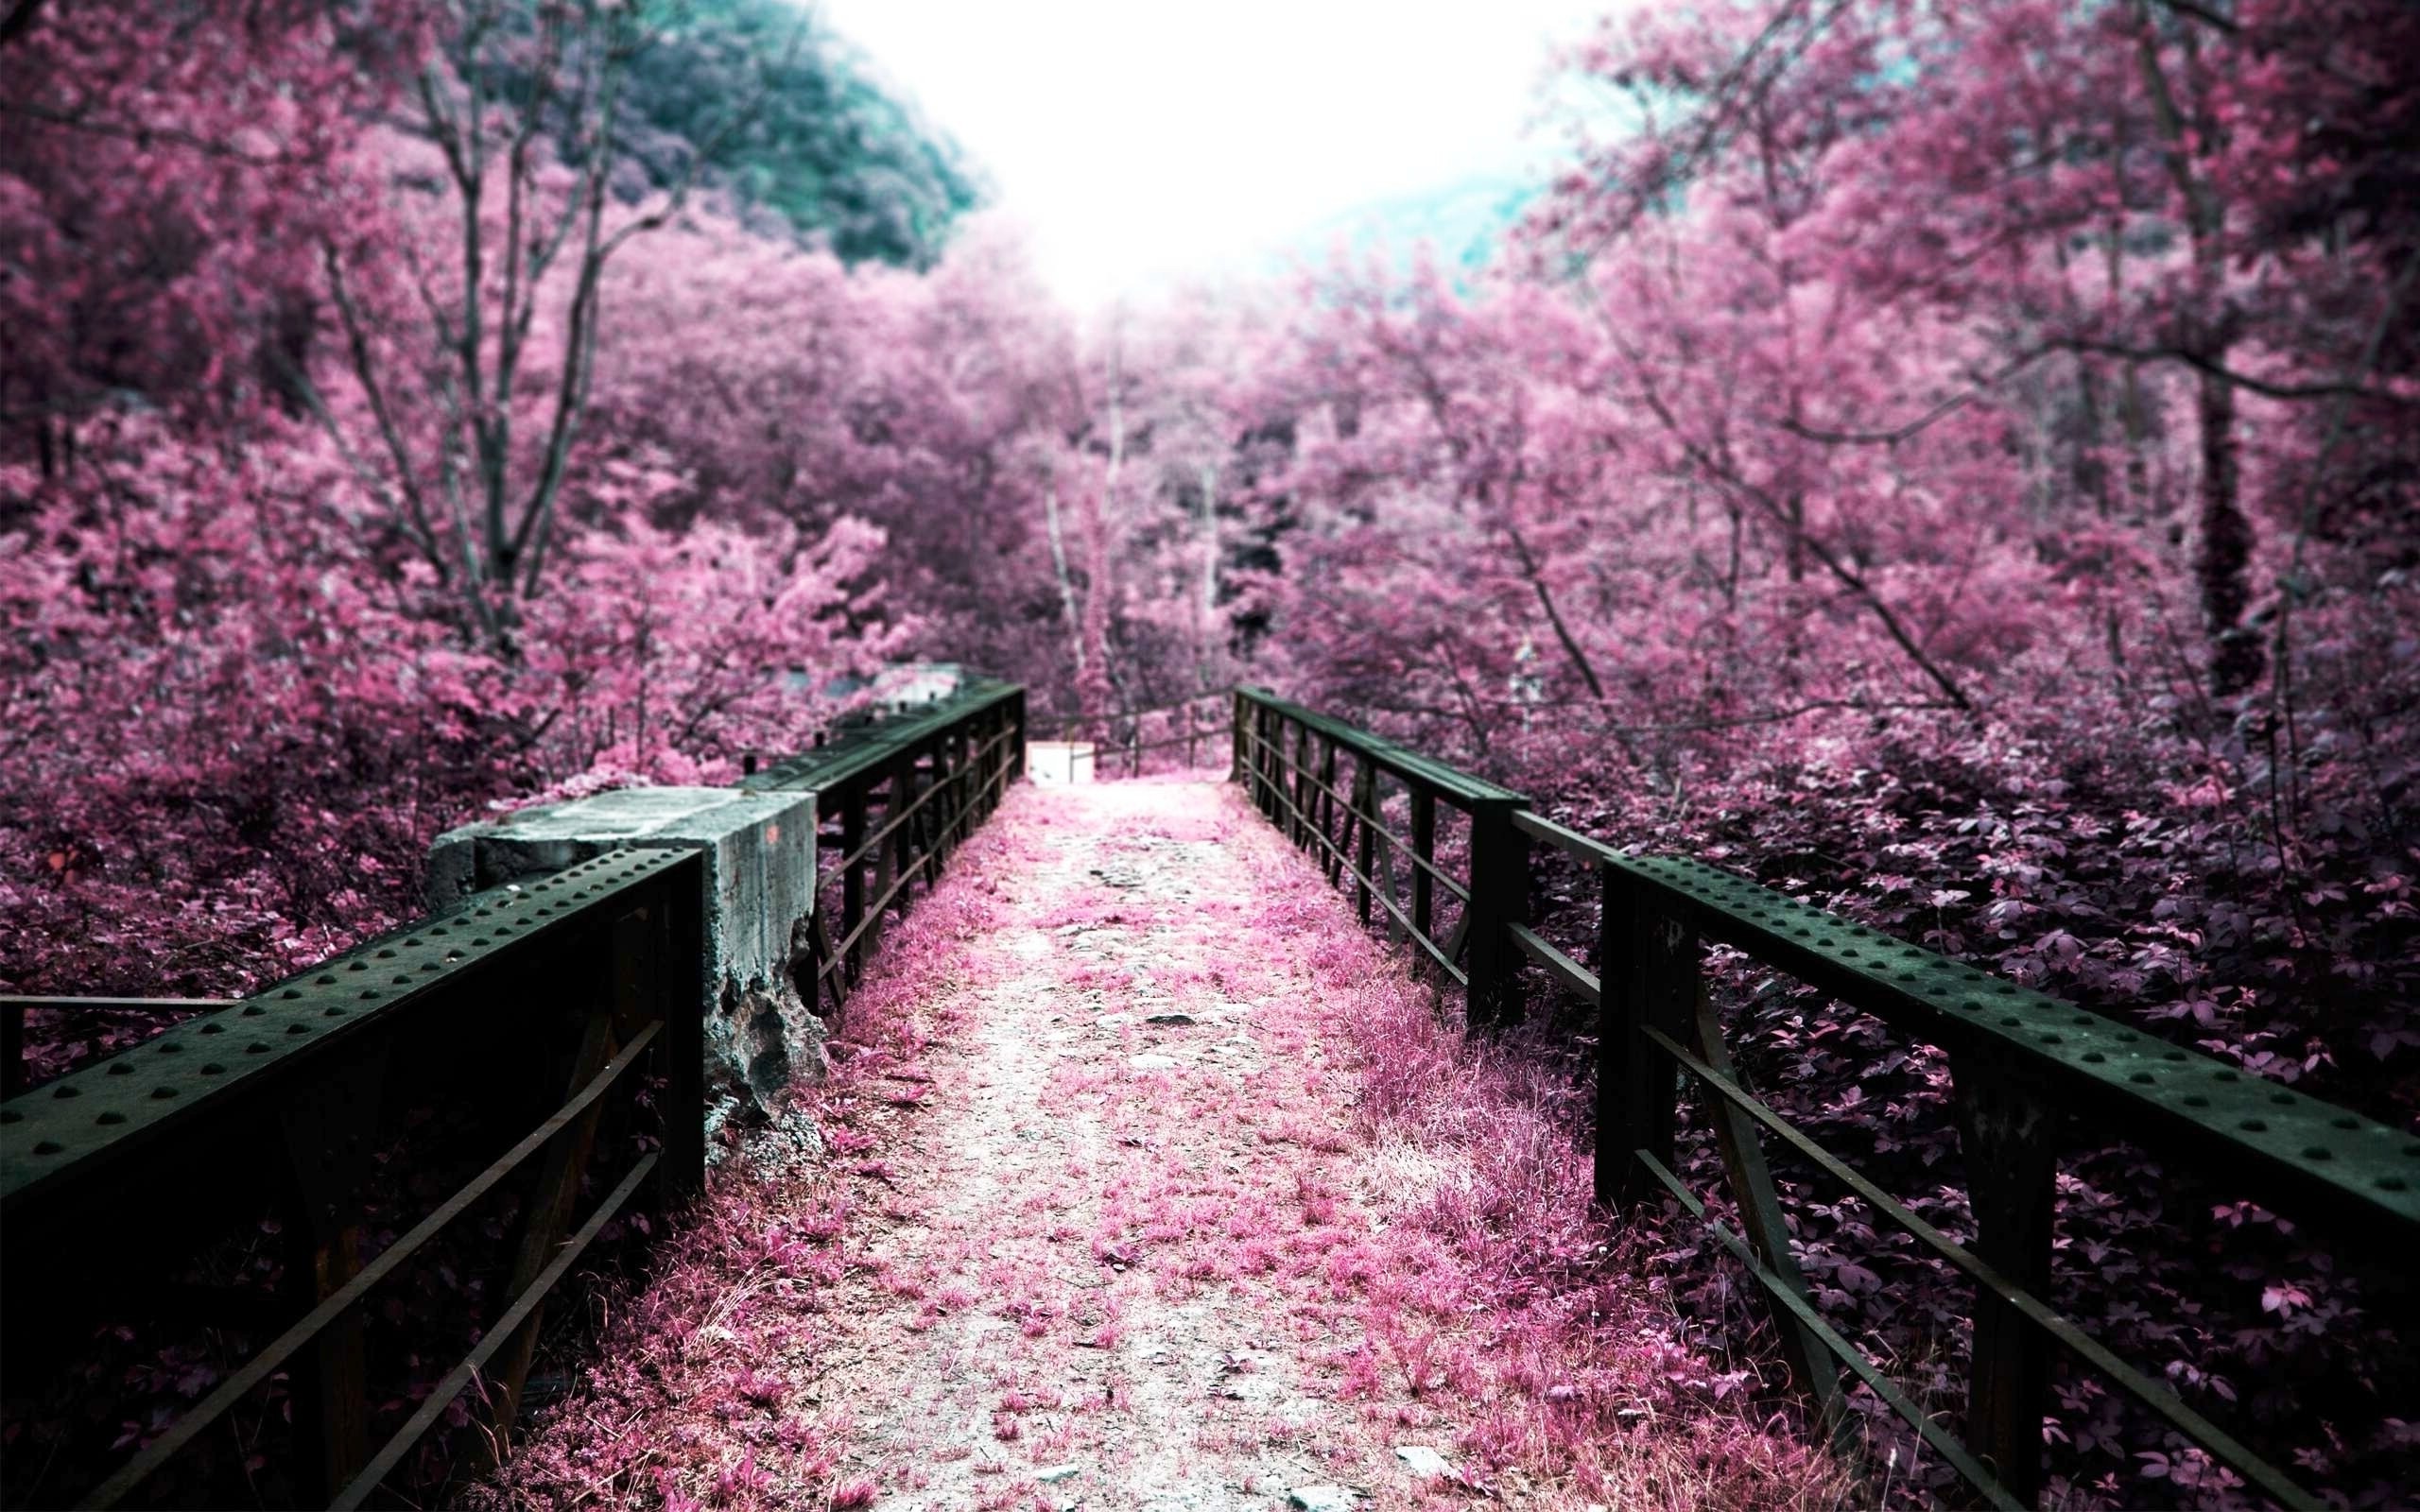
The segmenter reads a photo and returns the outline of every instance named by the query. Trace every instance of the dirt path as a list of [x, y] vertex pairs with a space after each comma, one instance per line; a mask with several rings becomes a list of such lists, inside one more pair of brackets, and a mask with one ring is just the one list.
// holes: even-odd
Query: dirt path
[[1603, 1236], [1586, 1211], [1584, 1168], [1564, 1136], [1480, 1074], [1315, 872], [1222, 783], [1143, 782], [1019, 791], [962, 854], [942, 887], [893, 932], [834, 1046], [840, 1066], [819, 1098], [717, 1171], [709, 1207], [609, 1339], [608, 1360], [547, 1419], [496, 1488], [508, 1505], [849, 1508], [1140, 1508], [1157, 1512], [1313, 1507], [1805, 1504], [1806, 1454], [1721, 1413], [1664, 1416], [1699, 1372], [1639, 1281], [1603, 1279]]
[[1349, 1145], [1345, 1111], [1326, 1096], [1328, 1049], [1287, 1005], [1283, 963], [1245, 959], [1257, 850], [1222, 844], [1233, 813], [1215, 786], [1116, 783], [1039, 792], [1028, 798], [1036, 840], [991, 932], [968, 943], [963, 990], [972, 1035], [924, 1057], [934, 1079], [885, 1206], [890, 1227], [868, 1246], [869, 1283], [842, 1303], [864, 1356], [828, 1383], [824, 1396], [861, 1403], [842, 1470], [863, 1470], [898, 1508], [1086, 1503], [1185, 1512], [1265, 1507], [1300, 1486], [1347, 1486], [1409, 1497], [1409, 1469], [1332, 1406], [1322, 1362], [1350, 1358], [1362, 1341], [1328, 1296], [1320, 1262], [1348, 1255], [1372, 1223], [1328, 1168]]

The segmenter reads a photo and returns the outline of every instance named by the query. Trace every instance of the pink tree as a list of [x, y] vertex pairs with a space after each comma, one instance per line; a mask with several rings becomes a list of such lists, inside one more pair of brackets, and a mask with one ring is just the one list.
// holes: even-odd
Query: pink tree
[[315, 350], [313, 235], [338, 228], [365, 168], [354, 150], [354, 119], [389, 100], [432, 38], [426, 8], [416, 0], [199, 4], [137, 10], [38, 2], [9, 7], [0, 35], [0, 240], [11, 273], [0, 282], [0, 319], [10, 334], [0, 357], [0, 417], [50, 477], [72, 469], [85, 424], [131, 401], [232, 423], [266, 402], [293, 399], [292, 374]]

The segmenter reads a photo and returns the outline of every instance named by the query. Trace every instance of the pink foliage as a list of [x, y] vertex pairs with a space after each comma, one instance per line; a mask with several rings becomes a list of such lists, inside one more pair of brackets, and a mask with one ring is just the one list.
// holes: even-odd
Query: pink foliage
[[92, 469], [63, 480], [12, 468], [0, 483], [26, 504], [0, 572], [10, 748], [0, 817], [12, 930], [0, 945], [0, 973], [24, 991], [220, 994], [295, 968], [409, 911], [427, 840], [491, 801], [568, 782], [717, 780], [734, 774], [743, 750], [798, 748], [831, 713], [824, 679], [875, 667], [899, 632], [859, 630], [878, 533], [845, 522], [815, 541], [707, 526], [676, 541], [640, 519], [579, 538], [567, 551], [564, 591], [530, 606], [516, 656], [463, 641], [431, 584], [390, 562], [354, 509], [344, 470], [315, 437], [264, 421], [244, 461], [164, 438], [154, 422], [129, 420], [82, 442]]
[[[623, 191], [572, 133], [518, 132], [510, 101], [472, 113], [461, 68], [535, 66], [537, 27], [465, 27], [479, 10], [411, 0], [18, 5], [0, 22], [0, 984], [12, 991], [223, 994], [283, 972], [413, 911], [427, 842], [487, 807], [626, 782], [728, 782], [747, 755], [806, 746], [842, 705], [838, 690], [908, 656], [962, 660], [1030, 683], [1036, 717], [1109, 739], [1183, 732], [1172, 706], [1239, 679], [1261, 680], [1530, 791], [1590, 831], [1696, 854], [2405, 1126], [2420, 1116], [2420, 13], [2399, 0], [1626, 7], [1564, 60], [1607, 112], [1578, 122], [1575, 147], [1506, 253], [1487, 268], [1336, 264], [1285, 290], [1179, 302], [1081, 333], [999, 227], [977, 221], [928, 274], [846, 267], [726, 204]], [[1428, 1205], [1436, 1295], [1392, 1297], [1340, 1364], [1355, 1390], [1477, 1391], [1477, 1452], [1574, 1456], [1634, 1420], [1613, 1388], [1729, 1407], [1762, 1361], [1607, 1360], [1575, 1317], [1601, 1274], [1598, 1246], [1647, 1254], [1702, 1317], [1748, 1327], [1720, 1268], [1658, 1231], [1609, 1234], [1573, 1207], [1580, 1116], [1551, 1025], [1519, 1054], [1466, 1057], [1372, 962], [1357, 1031], [1372, 1137], [1417, 1136], [1477, 1174]], [[2230, 1193], [2168, 1201], [2172, 1177], [2114, 1147], [2081, 1160], [2062, 1194], [2062, 1277], [2077, 1310], [2198, 1405], [2298, 1445], [2301, 1470], [2347, 1498], [2410, 1486], [2409, 1363], [2372, 1314], [2374, 1280]], [[1954, 1227], [1962, 1218], [1947, 1065], [1727, 956], [1716, 963], [1747, 1072], [1827, 1138]], [[1945, 1391], [1956, 1377], [1962, 1294], [1878, 1253], [1869, 1214], [1792, 1186], [1819, 1300]], [[2064, 1378], [2051, 1429], [2064, 1495], [2221, 1497], [2222, 1476]], [[751, 1263], [822, 1286], [845, 1234], [889, 1198], [834, 1191], [750, 1230]], [[1283, 1211], [1285, 1240], [1241, 1236], [1188, 1264], [1270, 1275], [1351, 1226], [1352, 1203], [1306, 1165]], [[825, 1138], [855, 1180], [895, 1169], [870, 1117], [917, 1114], [927, 1083], [855, 1078]], [[34, 1022], [36, 1072], [47, 1075], [152, 1026]], [[755, 1497], [764, 1461], [737, 1452], [664, 1491], [728, 1504]], [[1112, 1268], [1189, 1232], [1164, 1203], [1098, 1237]], [[1359, 946], [1289, 884], [1254, 928], [1317, 934], [1336, 960]], [[863, 1070], [912, 1064], [910, 1016], [873, 994]], [[1449, 1297], [1504, 1322], [1503, 1349], [1466, 1349], [1433, 1327]], [[1540, 925], [1577, 943], [1585, 889], [1542, 868]], [[447, 130], [497, 150], [519, 194], [464, 184]], [[527, 232], [584, 223], [609, 257], [537, 264]], [[1267, 1129], [1288, 1160], [1332, 1157], [1340, 1134], [1305, 1114]], [[1317, 1276], [1341, 1293], [1386, 1268], [1356, 1243], [1320, 1249]], [[1671, 1342], [1651, 1318], [1607, 1312], [1650, 1355]]]

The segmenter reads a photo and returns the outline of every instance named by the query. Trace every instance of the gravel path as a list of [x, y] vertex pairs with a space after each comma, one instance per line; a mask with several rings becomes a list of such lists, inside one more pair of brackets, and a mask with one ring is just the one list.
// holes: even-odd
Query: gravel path
[[1028, 793], [1019, 819], [1034, 837], [990, 932], [969, 942], [962, 971], [965, 1039], [928, 1049], [922, 1065], [934, 1078], [890, 1166], [885, 1230], [866, 1246], [866, 1281], [839, 1303], [863, 1355], [824, 1388], [859, 1405], [841, 1470], [863, 1470], [896, 1508], [1050, 1504], [1216, 1512], [1283, 1504], [1297, 1487], [1353, 1487], [1402, 1505], [1415, 1493], [1407, 1466], [1330, 1399], [1359, 1341], [1328, 1272], [1359, 1264], [1374, 1219], [1348, 1192], [1349, 1111], [1321, 1036], [1296, 1005], [1303, 964], [1250, 957], [1255, 868], [1272, 861], [1264, 848], [1226, 843], [1237, 811], [1214, 784], [1108, 783]]

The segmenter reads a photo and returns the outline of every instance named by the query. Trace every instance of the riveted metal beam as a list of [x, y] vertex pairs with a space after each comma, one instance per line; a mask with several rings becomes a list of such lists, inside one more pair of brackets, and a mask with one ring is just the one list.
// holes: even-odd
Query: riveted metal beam
[[2329, 1210], [2340, 1222], [2387, 1225], [2408, 1236], [2420, 1232], [2420, 1139], [2078, 1006], [1844, 919], [1703, 863], [1682, 858], [1631, 856], [1608, 850], [1603, 858], [1670, 908], [1685, 909], [1700, 931], [1883, 1020], [1901, 1032], [1961, 1055], [1992, 1057], [2044, 1083], [2065, 1113], [2092, 1120], [2100, 1133], [2187, 1155], [2195, 1164], [2221, 1172], [2281, 1211]]
[[1525, 806], [1528, 800], [1515, 792], [1476, 777], [1346, 723], [1278, 697], [1263, 689], [1238, 689], [1240, 699], [1369, 759], [1380, 768], [1407, 782], [1426, 786], [1453, 806], [1463, 807], [1475, 801], [1511, 801]]
[[824, 745], [768, 765], [742, 781], [744, 790], [833, 790], [863, 778], [875, 781], [907, 752], [919, 750], [979, 714], [1009, 704], [1021, 708], [1023, 685], [981, 679], [935, 702], [845, 728]]
[[98, 1175], [144, 1150], [199, 1130], [230, 1108], [320, 1066], [384, 1022], [444, 993], [467, 972], [536, 940], [594, 926], [610, 902], [640, 890], [664, 872], [697, 864], [694, 851], [635, 848], [614, 851], [544, 877], [475, 894], [454, 908], [384, 935], [225, 1008], [185, 1021], [142, 1045], [87, 1066], [0, 1107], [0, 1215], [11, 1216], [54, 1190], [90, 1186]]

